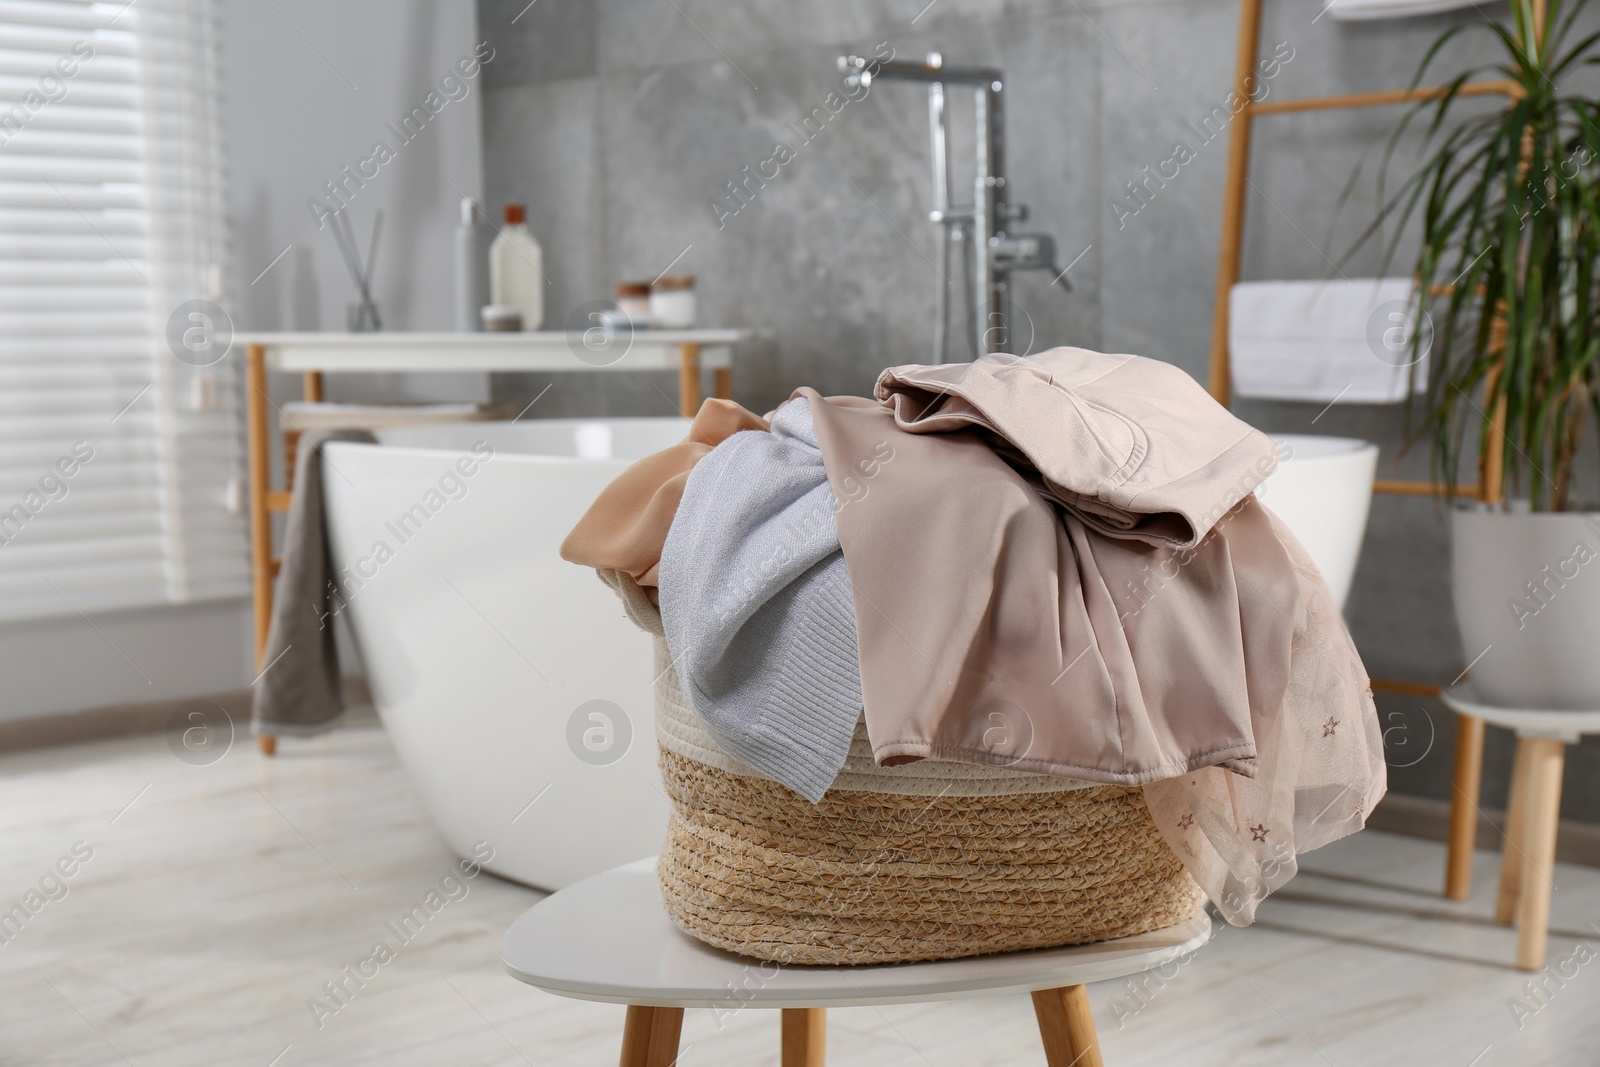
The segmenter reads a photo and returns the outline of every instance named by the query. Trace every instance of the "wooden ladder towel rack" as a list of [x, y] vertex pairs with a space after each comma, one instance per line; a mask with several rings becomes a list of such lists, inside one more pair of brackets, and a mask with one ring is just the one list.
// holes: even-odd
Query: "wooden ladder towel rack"
[[[1226, 407], [1231, 403], [1232, 388], [1229, 341], [1231, 291], [1239, 280], [1255, 116], [1391, 105], [1439, 98], [1449, 90], [1442, 87], [1388, 90], [1308, 98], [1255, 102], [1253, 85], [1259, 56], [1263, 0], [1241, 0], [1233, 89], [1239, 108], [1231, 123], [1224, 196], [1209, 374], [1209, 392]], [[1465, 899], [1470, 893], [1471, 859], [1475, 844], [1484, 739], [1484, 721], [1458, 714], [1447, 866], [1444, 895], [1451, 899]], [[1495, 503], [1503, 501], [1503, 474], [1498, 451], [1489, 450], [1477, 484], [1456, 486], [1456, 493]], [[1376, 480], [1374, 492], [1397, 495], [1443, 496], [1447, 486], [1429, 482]], [[1372, 689], [1415, 696], [1439, 697], [1443, 687], [1434, 684], [1373, 678]], [[1519, 95], [1520, 85], [1509, 79], [1462, 84], [1456, 95]], [[1545, 18], [1545, 0], [1533, 0], [1535, 34], [1542, 37]]]
[[[270, 490], [269, 402], [266, 354], [263, 345], [250, 344], [246, 351], [248, 449], [252, 491], [250, 495], [255, 657], [257, 671], [262, 668], [272, 609], [274, 582], [282, 562], [272, 551], [271, 514], [289, 511], [299, 432], [284, 428], [284, 489]], [[308, 402], [324, 401], [324, 380], [321, 372], [309, 371], [303, 374], [303, 396]], [[276, 737], [263, 733], [257, 740], [262, 754], [271, 755], [276, 752]]]

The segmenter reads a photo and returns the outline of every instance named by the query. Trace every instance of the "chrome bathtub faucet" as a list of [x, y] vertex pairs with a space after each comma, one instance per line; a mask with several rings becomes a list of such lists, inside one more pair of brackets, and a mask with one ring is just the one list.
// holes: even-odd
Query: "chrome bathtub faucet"
[[[1009, 203], [1005, 173], [1004, 78], [995, 68], [946, 68], [941, 54], [933, 51], [922, 63], [878, 61], [852, 55], [837, 58], [847, 86], [869, 88], [876, 80], [901, 80], [926, 83], [928, 91], [933, 206], [928, 218], [941, 229], [941, 261], [946, 282], [941, 286], [932, 362], [946, 361], [950, 318], [949, 275], [953, 249], [959, 247], [966, 286], [967, 337], [969, 356], [1006, 349], [1012, 312], [1010, 282], [1013, 271], [1046, 270], [1065, 290], [1071, 287], [1056, 264], [1055, 240], [1048, 233], [1010, 233], [1008, 227], [1029, 217], [1026, 205]], [[971, 203], [957, 206], [950, 199], [949, 118], [946, 96], [950, 87], [962, 87], [973, 91], [975, 127]]]

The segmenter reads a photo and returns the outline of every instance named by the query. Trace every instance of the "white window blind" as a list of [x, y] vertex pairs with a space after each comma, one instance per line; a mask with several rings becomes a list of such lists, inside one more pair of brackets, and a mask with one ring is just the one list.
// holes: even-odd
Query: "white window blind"
[[204, 367], [205, 355], [179, 360], [167, 340], [168, 320], [179, 306], [196, 299], [225, 304], [223, 271], [227, 250], [218, 90], [217, 15], [211, 0], [115, 0], [0, 0], [0, 621], [243, 595], [248, 588], [247, 537], [236, 499], [242, 459], [239, 352]]

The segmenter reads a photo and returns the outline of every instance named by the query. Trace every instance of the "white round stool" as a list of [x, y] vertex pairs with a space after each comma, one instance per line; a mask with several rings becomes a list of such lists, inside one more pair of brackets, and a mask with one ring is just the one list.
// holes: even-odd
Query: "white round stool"
[[[1495, 917], [1502, 924], [1516, 923], [1518, 935], [1516, 964], [1522, 970], [1537, 971], [1544, 967], [1563, 772], [1565, 746], [1588, 734], [1600, 734], [1600, 711], [1516, 709], [1482, 704], [1467, 682], [1441, 693], [1442, 700], [1456, 714], [1515, 731], [1518, 741], [1511, 782]], [[1462, 846], [1452, 840], [1452, 851]], [[1471, 841], [1464, 846], [1470, 856]]]
[[671, 1067], [676, 1060], [683, 1008], [782, 1008], [782, 1067], [823, 1067], [826, 1007], [918, 1002], [1007, 993], [1031, 993], [1049, 1067], [1101, 1067], [1102, 1062], [1084, 984], [1140, 973], [1196, 951], [1212, 937], [1211, 921], [1203, 911], [1170, 929], [1089, 945], [945, 961], [877, 966], [834, 967], [767, 963], [725, 952], [687, 936], [672, 924], [662, 907], [653, 858], [619, 867], [559, 891], [522, 915], [508, 930], [501, 945], [502, 962], [512, 976], [548, 992], [572, 998], [628, 1005], [621, 1054], [621, 1067]]

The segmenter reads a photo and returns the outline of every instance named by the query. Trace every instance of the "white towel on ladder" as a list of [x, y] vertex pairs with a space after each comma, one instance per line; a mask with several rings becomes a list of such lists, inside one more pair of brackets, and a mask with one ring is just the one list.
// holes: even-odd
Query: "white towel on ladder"
[[1412, 368], [1411, 336], [1417, 322], [1412, 280], [1407, 278], [1237, 283], [1230, 292], [1230, 359], [1233, 390], [1238, 396], [1286, 400], [1382, 404], [1402, 401], [1411, 387], [1415, 370], [1418, 389], [1426, 380], [1426, 357]]

